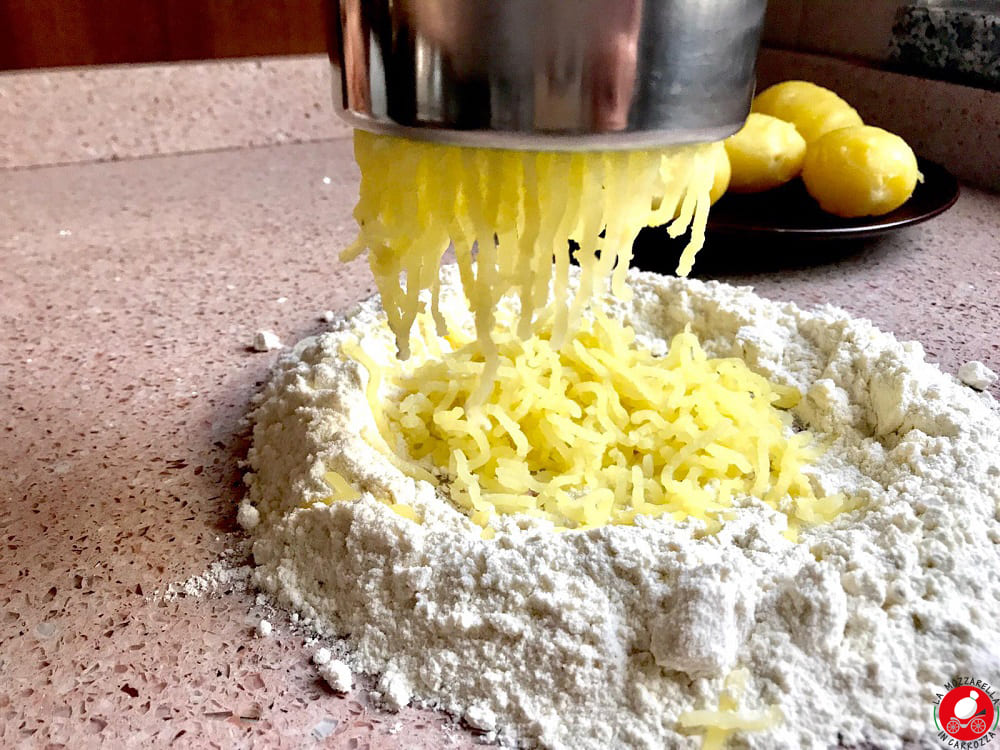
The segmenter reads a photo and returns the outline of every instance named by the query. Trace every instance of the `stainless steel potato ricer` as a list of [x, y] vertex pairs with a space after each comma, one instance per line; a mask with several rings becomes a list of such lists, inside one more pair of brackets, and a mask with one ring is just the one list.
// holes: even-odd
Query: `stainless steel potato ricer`
[[458, 144], [534, 150], [629, 149], [718, 140], [739, 130], [749, 110], [766, 0], [327, 0], [331, 60], [334, 66], [335, 102], [343, 118], [356, 127], [377, 132]]

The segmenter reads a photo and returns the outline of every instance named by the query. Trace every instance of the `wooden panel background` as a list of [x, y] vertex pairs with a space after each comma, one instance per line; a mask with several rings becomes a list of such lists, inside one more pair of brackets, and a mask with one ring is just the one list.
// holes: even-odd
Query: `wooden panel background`
[[262, 55], [302, 54], [325, 51], [323, 0], [0, 0], [0, 69], [189, 60]]

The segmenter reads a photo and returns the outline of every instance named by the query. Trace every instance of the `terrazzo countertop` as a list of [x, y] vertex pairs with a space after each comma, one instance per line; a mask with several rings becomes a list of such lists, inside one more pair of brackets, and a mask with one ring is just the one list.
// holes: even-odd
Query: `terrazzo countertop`
[[163, 64], [90, 67], [0, 72], [0, 168], [110, 160], [317, 140], [345, 135], [350, 129], [334, 116], [329, 63], [324, 55]]
[[[4, 433], [0, 446], [0, 745], [7, 747], [173, 746], [206, 747], [469, 748], [475, 736], [427, 711], [380, 712], [367, 703], [363, 684], [349, 696], [334, 695], [318, 680], [300, 632], [238, 588], [203, 597], [164, 597], [168, 585], [202, 573], [240, 538], [233, 521], [241, 489], [238, 463], [246, 448], [242, 417], [279, 353], [253, 353], [249, 346], [257, 329], [272, 329], [288, 344], [324, 329], [323, 310], [341, 311], [373, 292], [364, 260], [340, 266], [336, 254], [351, 238], [357, 176], [347, 138], [319, 142], [0, 172], [0, 408]], [[1000, 198], [968, 187], [953, 210], [930, 222], [858, 248], [833, 264], [808, 266], [808, 247], [797, 269], [727, 277], [728, 281], [753, 284], [761, 294], [809, 305], [832, 302], [901, 336], [922, 340], [930, 357], [950, 373], [972, 358], [1000, 370], [1000, 243]], [[275, 624], [271, 638], [254, 637], [253, 625], [264, 615]]]

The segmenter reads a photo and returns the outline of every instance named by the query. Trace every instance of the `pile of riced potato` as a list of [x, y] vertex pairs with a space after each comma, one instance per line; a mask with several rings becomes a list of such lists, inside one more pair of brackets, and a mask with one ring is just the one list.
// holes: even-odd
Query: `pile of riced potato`
[[856, 110], [834, 92], [809, 82], [793, 80], [772, 85], [754, 98], [750, 114], [743, 128], [725, 141], [724, 159], [721, 150], [713, 199], [721, 196], [720, 186], [733, 193], [755, 193], [773, 189], [800, 176], [806, 189], [824, 211], [845, 218], [882, 215], [898, 208], [911, 196], [921, 175], [913, 151], [901, 137], [880, 128], [864, 124]]

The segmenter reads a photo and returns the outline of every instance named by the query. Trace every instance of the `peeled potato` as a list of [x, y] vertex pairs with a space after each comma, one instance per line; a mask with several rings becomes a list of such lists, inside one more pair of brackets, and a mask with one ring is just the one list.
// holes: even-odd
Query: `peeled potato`
[[823, 210], [841, 217], [856, 217], [888, 213], [903, 204], [912, 194], [920, 175], [915, 154], [901, 137], [874, 126], [855, 126], [832, 131], [809, 145], [802, 171], [802, 178], [808, 192], [820, 205]]
[[729, 187], [731, 179], [731, 169], [730, 160], [727, 154], [727, 149], [720, 144], [716, 151], [717, 159], [713, 183], [710, 192], [710, 202], [713, 204], [726, 192]]
[[794, 126], [790, 123], [765, 114], [751, 113], [742, 129], [725, 141], [725, 147], [731, 168], [729, 187], [733, 192], [753, 193], [768, 190], [788, 182], [800, 173], [806, 153], [806, 142]]
[[864, 124], [862, 118], [848, 103], [833, 92], [810, 82], [793, 80], [773, 85], [755, 97], [751, 106], [752, 111], [772, 116], [793, 123], [807, 143], [811, 143], [827, 133], [840, 128]]

